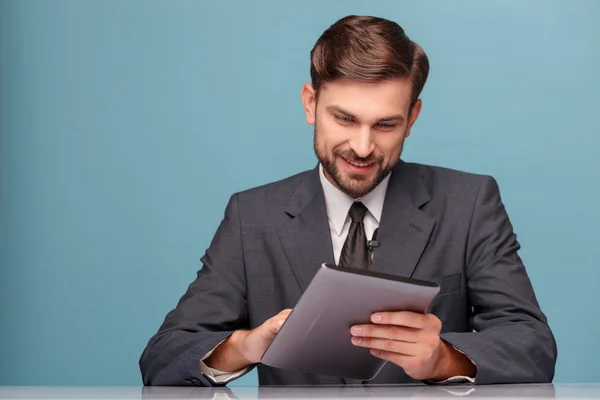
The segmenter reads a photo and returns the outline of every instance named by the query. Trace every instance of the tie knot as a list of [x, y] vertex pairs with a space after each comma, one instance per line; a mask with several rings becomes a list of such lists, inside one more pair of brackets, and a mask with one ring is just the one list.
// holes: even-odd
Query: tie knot
[[362, 222], [368, 210], [365, 205], [361, 202], [354, 202], [351, 207], [349, 211], [349, 215], [353, 223], [354, 222]]

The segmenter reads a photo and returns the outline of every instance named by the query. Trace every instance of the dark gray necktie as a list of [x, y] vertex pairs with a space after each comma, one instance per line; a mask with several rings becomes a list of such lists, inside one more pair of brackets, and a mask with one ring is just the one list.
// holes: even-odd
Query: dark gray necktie
[[360, 202], [354, 202], [349, 211], [349, 215], [351, 219], [351, 223], [347, 238], [342, 249], [339, 265], [343, 267], [362, 269], [369, 269], [369, 254], [363, 220], [367, 211], [366, 206]]

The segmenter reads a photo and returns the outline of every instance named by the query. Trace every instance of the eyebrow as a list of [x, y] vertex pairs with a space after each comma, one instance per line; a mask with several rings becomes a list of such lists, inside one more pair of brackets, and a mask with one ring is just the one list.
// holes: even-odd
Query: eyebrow
[[[340, 107], [336, 105], [333, 105], [326, 107], [326, 110], [331, 113], [337, 113], [342, 114], [347, 117], [357, 120], [360, 120], [356, 116]], [[396, 114], [381, 118], [377, 120], [378, 123], [398, 120], [399, 121], [404, 121], [405, 117], [401, 114]]]

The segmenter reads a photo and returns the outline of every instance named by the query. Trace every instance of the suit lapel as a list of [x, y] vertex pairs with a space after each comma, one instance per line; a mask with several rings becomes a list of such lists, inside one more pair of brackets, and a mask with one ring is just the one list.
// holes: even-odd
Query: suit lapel
[[428, 202], [430, 198], [429, 194], [416, 170], [409, 171], [409, 167], [403, 161], [399, 161], [393, 171], [388, 185], [377, 238], [381, 245], [374, 253], [373, 264], [373, 270], [410, 278], [426, 246], [436, 220], [419, 209]]
[[302, 291], [304, 291], [316, 273], [322, 263], [334, 263], [333, 249], [323, 190], [320, 182], [318, 168], [309, 173], [307, 177], [298, 187], [294, 193], [288, 206], [286, 212], [290, 218], [276, 232], [297, 281]]

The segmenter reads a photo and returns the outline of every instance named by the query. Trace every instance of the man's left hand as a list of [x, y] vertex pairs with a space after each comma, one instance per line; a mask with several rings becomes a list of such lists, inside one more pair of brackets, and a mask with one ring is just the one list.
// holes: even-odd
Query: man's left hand
[[459, 352], [440, 338], [442, 323], [435, 315], [401, 311], [403, 312], [379, 312], [370, 316], [373, 324], [359, 325], [351, 327], [352, 341], [354, 345], [371, 349], [371, 354], [400, 366], [411, 378], [419, 380], [433, 380], [440, 381], [456, 375], [474, 376], [475, 368], [471, 361], [463, 354]]

